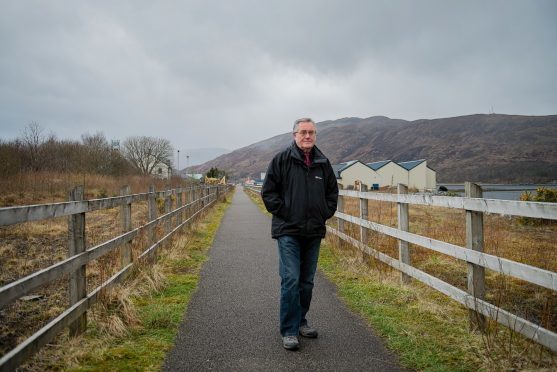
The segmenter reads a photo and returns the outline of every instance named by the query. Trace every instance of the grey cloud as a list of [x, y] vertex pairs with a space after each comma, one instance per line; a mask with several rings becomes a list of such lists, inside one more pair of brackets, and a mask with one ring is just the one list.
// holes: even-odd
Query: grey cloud
[[[557, 31], [557, 3], [550, 1], [302, 1], [208, 1], [105, 1], [84, 3], [66, 2], [3, 2], [0, 14], [0, 47], [5, 58], [0, 59], [0, 125], [2, 138], [14, 137], [19, 129], [34, 119], [60, 136], [79, 137], [80, 133], [102, 131], [110, 138], [122, 138], [134, 134], [167, 136], [177, 148], [208, 147], [239, 147], [287, 131], [293, 118], [309, 115], [321, 121], [346, 116], [384, 115], [409, 119], [487, 112], [492, 104], [497, 112], [523, 114], [554, 114], [556, 109], [557, 49], [553, 46]], [[216, 135], [206, 134], [215, 127]]]

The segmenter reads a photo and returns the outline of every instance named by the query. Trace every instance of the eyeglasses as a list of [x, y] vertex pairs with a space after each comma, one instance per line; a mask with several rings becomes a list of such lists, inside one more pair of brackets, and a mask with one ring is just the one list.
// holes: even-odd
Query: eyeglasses
[[316, 135], [316, 131], [314, 130], [301, 130], [293, 133], [299, 133], [302, 137], [306, 137], [304, 136], [308, 135], [312, 137]]

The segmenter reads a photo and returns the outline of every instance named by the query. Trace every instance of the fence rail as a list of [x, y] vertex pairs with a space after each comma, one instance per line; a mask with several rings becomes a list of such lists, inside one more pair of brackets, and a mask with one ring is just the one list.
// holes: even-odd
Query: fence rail
[[[71, 257], [19, 279], [0, 288], [0, 307], [5, 306], [36, 289], [57, 279], [66, 274], [70, 274], [70, 307], [0, 359], [0, 371], [12, 371], [47, 343], [66, 327], [70, 327], [70, 334], [78, 334], [84, 331], [86, 326], [85, 313], [97, 300], [100, 293], [123, 281], [138, 262], [145, 262], [146, 258], [154, 255], [158, 247], [183, 227], [189, 224], [203, 212], [219, 200], [231, 189], [227, 185], [180, 188], [156, 192], [152, 186], [147, 193], [101, 199], [5, 208], [0, 208], [0, 226], [6, 226], [24, 222], [43, 220], [68, 215], [69, 244]], [[122, 234], [98, 245], [85, 250], [85, 213], [98, 210], [114, 208], [121, 206]], [[86, 292], [86, 265], [90, 262], [121, 247], [121, 257], [122, 267], [118, 272], [88, 294]], [[149, 222], [135, 229], [131, 230], [131, 203], [148, 200]], [[130, 243], [143, 232], [151, 233], [149, 246], [136, 258], [136, 262], [132, 261]], [[155, 199], [157, 196], [165, 199], [165, 213], [157, 218]], [[165, 226], [165, 235], [156, 241], [153, 229], [159, 225]], [[74, 198], [79, 198], [82, 193], [78, 188], [71, 193]], [[175, 197], [176, 208], [172, 210], [172, 196]], [[183, 204], [184, 192], [188, 202]], [[171, 228], [174, 220], [175, 227]]]
[[[407, 195], [403, 186], [398, 188], [398, 194], [348, 190], [340, 190], [338, 209], [335, 215], [338, 222], [337, 228], [328, 225], [326, 230], [369, 255], [401, 272], [401, 278], [405, 283], [412, 277], [459, 302], [471, 310], [470, 319], [474, 326], [482, 330], [486, 327], [482, 317], [488, 317], [541, 344], [555, 352], [557, 351], [557, 333], [502, 309], [484, 300], [485, 286], [485, 278], [484, 269], [489, 269], [557, 292], [557, 273], [517, 262], [483, 252], [483, 213], [489, 213], [557, 220], [557, 203], [496, 200], [481, 198], [481, 187], [471, 183], [466, 183], [467, 197], [455, 197], [424, 195]], [[409, 232], [407, 222], [409, 205], [420, 205], [460, 209], [466, 211], [467, 246], [463, 247]], [[406, 251], [408, 242], [461, 260], [468, 264], [468, 292], [460, 289], [412, 266]], [[367, 220], [367, 200], [384, 201], [398, 203], [399, 228], [395, 228]], [[394, 258], [367, 245], [366, 241], [367, 229], [398, 239], [399, 243], [399, 258]], [[344, 213], [344, 197], [359, 199], [360, 217], [354, 216]], [[360, 239], [354, 238], [344, 233], [344, 222], [348, 222], [360, 227]], [[259, 194], [261, 189], [257, 187], [245, 187], [248, 191]]]

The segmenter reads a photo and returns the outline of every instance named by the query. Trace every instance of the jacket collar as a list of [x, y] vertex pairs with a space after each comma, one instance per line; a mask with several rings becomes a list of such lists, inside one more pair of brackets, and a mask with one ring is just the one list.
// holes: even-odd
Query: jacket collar
[[[322, 152], [314, 145], [311, 151], [312, 153], [312, 161], [315, 163], [325, 163], [327, 159], [326, 158]], [[303, 151], [297, 146], [295, 141], [292, 141], [290, 148], [290, 156], [303, 162], [304, 161], [301, 152]]]

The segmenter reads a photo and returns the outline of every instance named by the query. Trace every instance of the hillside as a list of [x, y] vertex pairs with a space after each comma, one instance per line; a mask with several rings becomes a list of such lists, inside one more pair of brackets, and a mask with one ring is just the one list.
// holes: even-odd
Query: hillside
[[[507, 183], [540, 183], [557, 180], [557, 115], [545, 116], [526, 116], [491, 114], [487, 115], [480, 114], [449, 118], [409, 121], [378, 116], [364, 119], [348, 118], [317, 123], [318, 137], [316, 145], [335, 163], [356, 159], [366, 162], [385, 160], [403, 161], [426, 158], [429, 166], [437, 171], [438, 182], [461, 182], [465, 181]], [[231, 177], [238, 179], [248, 176], [257, 177], [267, 166], [273, 155], [293, 141], [290, 133], [285, 133], [220, 156], [195, 168], [200, 172], [215, 167], [226, 170]]]

